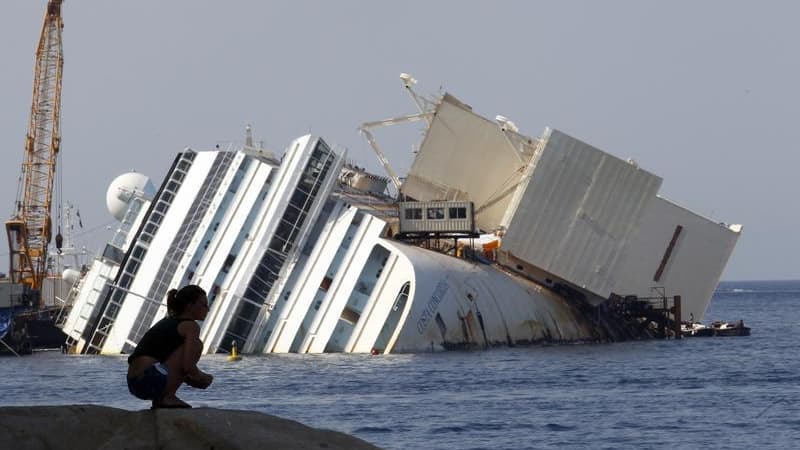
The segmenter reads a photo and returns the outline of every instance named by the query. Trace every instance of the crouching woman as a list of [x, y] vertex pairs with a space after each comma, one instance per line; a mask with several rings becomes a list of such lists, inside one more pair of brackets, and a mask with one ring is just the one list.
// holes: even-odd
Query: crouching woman
[[194, 388], [205, 389], [213, 382], [213, 377], [197, 368], [197, 363], [202, 353], [203, 345], [199, 337], [200, 327], [196, 321], [205, 319], [208, 312], [208, 301], [205, 291], [197, 285], [188, 285], [179, 290], [171, 289], [167, 295], [168, 315], [150, 328], [144, 335], [128, 359], [127, 379], [129, 390], [136, 397], [145, 400], [152, 400], [152, 408], [190, 408], [191, 406], [177, 397], [176, 392], [183, 382]]

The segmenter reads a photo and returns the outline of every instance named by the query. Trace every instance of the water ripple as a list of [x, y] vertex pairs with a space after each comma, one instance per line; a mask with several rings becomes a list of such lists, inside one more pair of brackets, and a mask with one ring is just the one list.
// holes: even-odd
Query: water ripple
[[[238, 363], [228, 363], [224, 356], [204, 356], [200, 365], [215, 375], [215, 383], [208, 391], [180, 390], [179, 395], [194, 405], [259, 411], [300, 421], [311, 426], [348, 432], [388, 449], [422, 449], [633, 448], [717, 448], [724, 442], [747, 448], [794, 448], [800, 429], [800, 359], [796, 358], [796, 331], [800, 331], [800, 282], [772, 286], [768, 283], [732, 285], [752, 292], [718, 291], [705, 320], [744, 318], [753, 328], [753, 336], [741, 338], [699, 338], [674, 341], [640, 341], [606, 344], [533, 346], [477, 352], [385, 356], [351, 355], [282, 355], [248, 356]], [[26, 358], [0, 358], [0, 405], [93, 403], [140, 411], [148, 405], [127, 394], [124, 357], [67, 356], [46, 351]]]

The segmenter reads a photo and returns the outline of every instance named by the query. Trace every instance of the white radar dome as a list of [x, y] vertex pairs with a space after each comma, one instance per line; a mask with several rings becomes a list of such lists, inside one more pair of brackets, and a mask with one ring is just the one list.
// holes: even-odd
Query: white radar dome
[[156, 192], [155, 188], [148, 177], [142, 174], [135, 172], [131, 172], [119, 176], [112, 181], [107, 191], [106, 198], [107, 208], [111, 215], [119, 221], [121, 221], [128, 209], [131, 200], [137, 195], [142, 196], [148, 200], [152, 200]]
[[70, 285], [74, 285], [74, 284], [81, 276], [81, 272], [75, 269], [69, 268], [62, 271], [62, 279]]

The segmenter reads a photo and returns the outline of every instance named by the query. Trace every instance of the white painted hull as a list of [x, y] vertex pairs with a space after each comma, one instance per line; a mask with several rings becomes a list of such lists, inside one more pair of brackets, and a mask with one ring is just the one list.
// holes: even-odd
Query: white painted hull
[[[413, 268], [413, 292], [398, 331], [383, 352], [414, 352], [452, 348], [484, 348], [501, 345], [515, 345], [546, 341], [584, 341], [597, 339], [598, 333], [589, 321], [561, 297], [534, 283], [502, 270], [497, 266], [471, 262], [415, 247], [393, 244]], [[366, 347], [362, 346], [358, 350], [364, 351]]]
[[[720, 225], [656, 196], [661, 178], [557, 131], [548, 130], [540, 140], [512, 134], [447, 95], [441, 99], [403, 190], [417, 200], [405, 213], [383, 195], [353, 190], [353, 179], [369, 180], [358, 185], [372, 187], [381, 180], [344, 166], [345, 155], [335, 152], [320, 138], [309, 135], [294, 140], [280, 160], [238, 149], [197, 152], [189, 149], [178, 155], [157, 193], [126, 213], [126, 231], [115, 238], [113, 257], [93, 265], [74, 296], [74, 306], [64, 328], [78, 353], [129, 353], [146, 330], [166, 313], [164, 298], [168, 289], [196, 283], [208, 291], [210, 311], [200, 330], [206, 353], [228, 352], [235, 345], [245, 353], [373, 353], [418, 352], [549, 342], [597, 341], [636, 336], [640, 330], [618, 332], [613, 322], [621, 317], [603, 316], [603, 308], [618, 296], [647, 296], [655, 282], [668, 296], [682, 295], [682, 316], [701, 318], [741, 230]], [[404, 236], [455, 230], [474, 223], [487, 233], [474, 245], [449, 237], [454, 246], [471, 247], [471, 252], [494, 251], [498, 262], [483, 263], [435, 251], [396, 240], [399, 225], [413, 225]], [[462, 159], [446, 165], [456, 150]], [[121, 203], [115, 201], [116, 216], [123, 216]]]

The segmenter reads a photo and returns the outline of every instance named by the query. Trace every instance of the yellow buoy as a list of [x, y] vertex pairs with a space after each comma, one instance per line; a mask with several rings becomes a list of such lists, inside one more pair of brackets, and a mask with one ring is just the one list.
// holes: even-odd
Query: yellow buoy
[[232, 343], [231, 352], [229, 356], [227, 358], [228, 361], [238, 361], [242, 359], [238, 352], [236, 341], [234, 340]]

